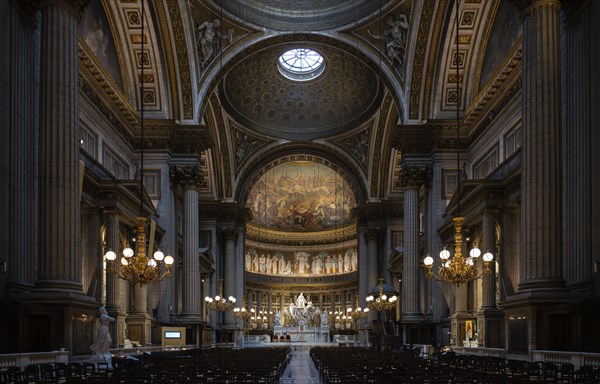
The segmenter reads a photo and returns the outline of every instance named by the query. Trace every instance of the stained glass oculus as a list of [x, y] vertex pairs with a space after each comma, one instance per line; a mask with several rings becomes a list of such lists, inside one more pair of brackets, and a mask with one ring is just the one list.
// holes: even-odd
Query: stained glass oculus
[[315, 51], [307, 48], [296, 48], [287, 51], [280, 56], [278, 60], [278, 69], [282, 75], [289, 79], [297, 81], [304, 81], [313, 79], [319, 76], [324, 71], [324, 59], [322, 55]]

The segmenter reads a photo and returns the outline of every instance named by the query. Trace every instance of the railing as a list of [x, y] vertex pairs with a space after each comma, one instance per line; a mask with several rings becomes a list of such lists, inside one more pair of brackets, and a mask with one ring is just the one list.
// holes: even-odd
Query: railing
[[[69, 351], [51, 351], [49, 352], [26, 353], [8, 354], [0, 354], [0, 368], [17, 366], [22, 369], [29, 365], [44, 364], [67, 363], [70, 361], [85, 361], [90, 359], [92, 355], [82, 356], [77, 356], [73, 358], [69, 359]], [[197, 349], [198, 345], [183, 345], [181, 346], [164, 346], [123, 348], [111, 349], [108, 351], [114, 356], [121, 356], [138, 355], [147, 352], [154, 352], [180, 350]]]
[[50, 352], [27, 353], [7, 354], [0, 354], [0, 368], [17, 366], [22, 369], [28, 365], [41, 364], [68, 363], [69, 359], [69, 351], [52, 351]]
[[563, 351], [535, 350], [532, 352], [533, 361], [541, 361], [559, 364], [568, 363], [572, 364], [576, 370], [583, 366], [587, 366], [600, 367], [600, 353], [569, 352]]

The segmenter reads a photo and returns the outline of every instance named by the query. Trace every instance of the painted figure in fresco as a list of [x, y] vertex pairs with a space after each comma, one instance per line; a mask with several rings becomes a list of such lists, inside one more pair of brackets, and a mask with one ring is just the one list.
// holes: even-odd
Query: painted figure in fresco
[[344, 257], [344, 272], [350, 272], [351, 270], [351, 263], [350, 256], [347, 252]]
[[352, 270], [355, 271], [357, 270], [358, 264], [357, 254], [356, 250], [352, 250], [351, 259]]
[[264, 254], [261, 254], [259, 260], [259, 272], [261, 273], [265, 273], [265, 267], [266, 259]]
[[272, 266], [273, 262], [271, 256], [269, 255], [266, 260], [266, 273], [271, 273], [272, 269]]
[[252, 258], [250, 254], [250, 252], [246, 252], [245, 257], [245, 267], [246, 271], [252, 271]]

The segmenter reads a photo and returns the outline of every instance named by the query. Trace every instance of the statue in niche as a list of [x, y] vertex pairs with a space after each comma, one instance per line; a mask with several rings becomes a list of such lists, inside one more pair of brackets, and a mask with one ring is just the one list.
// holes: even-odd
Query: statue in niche
[[212, 60], [217, 56], [218, 52], [221, 48], [221, 41], [224, 37], [231, 43], [233, 35], [233, 30], [229, 29], [227, 36], [222, 36], [221, 27], [221, 21], [217, 18], [212, 21], [213, 22], [207, 20], [199, 24], [197, 28], [197, 39], [198, 45], [197, 50], [200, 57], [200, 68], [205, 69]]
[[384, 51], [387, 58], [391, 61], [393, 66], [400, 72], [403, 67], [404, 62], [404, 58], [407, 40], [407, 34], [409, 26], [408, 20], [406, 14], [400, 14], [399, 19], [395, 20], [393, 15], [388, 15], [386, 22], [386, 26], [382, 34], [378, 35], [372, 33], [370, 29], [366, 29], [370, 36], [376, 39], [383, 40], [385, 44]]
[[109, 350], [112, 340], [109, 330], [109, 322], [113, 322], [116, 320], [109, 316], [104, 306], [99, 308], [99, 318], [100, 326], [98, 330], [98, 335], [96, 339], [90, 348], [95, 354], [95, 358], [98, 360], [102, 360], [106, 361], [110, 364], [112, 360], [112, 356]]

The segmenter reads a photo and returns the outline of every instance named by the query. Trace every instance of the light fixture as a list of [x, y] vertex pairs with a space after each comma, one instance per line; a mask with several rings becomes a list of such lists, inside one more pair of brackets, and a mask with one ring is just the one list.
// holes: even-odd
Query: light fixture
[[361, 319], [368, 317], [369, 312], [369, 308], [365, 308], [357, 307], [353, 310], [352, 308], [348, 307], [346, 311], [348, 316], [352, 319], [355, 329], [357, 329], [358, 330], [360, 323], [359, 323]]
[[[137, 224], [135, 231], [136, 252], [132, 248], [126, 247], [123, 251], [123, 256], [120, 260], [121, 264], [120, 268], [116, 268], [115, 263], [117, 256], [115, 252], [110, 250], [104, 254], [109, 263], [109, 271], [122, 279], [132, 282], [141, 286], [159, 281], [171, 276], [171, 270], [174, 260], [172, 256], [166, 256], [159, 250], [154, 253], [152, 258], [146, 257], [146, 221], [149, 219], [143, 215], [144, 187], [144, 94], [144, 67], [146, 60], [144, 54], [144, 37], [141, 42], [140, 66], [141, 64], [140, 89], [140, 128], [141, 140], [139, 181], [140, 179], [140, 215], [136, 218]], [[144, 1], [141, 1], [141, 11], [142, 15], [141, 24], [141, 31], [143, 37], [144, 35]], [[163, 272], [160, 266], [164, 263], [166, 268]]]
[[223, 295], [223, 288], [222, 281], [220, 278], [219, 283], [219, 294], [212, 298], [208, 296], [205, 297], [205, 301], [208, 309], [212, 311], [219, 312], [226, 312], [232, 309], [235, 305], [236, 301], [235, 297], [229, 296], [227, 300]]
[[242, 307], [242, 308], [237, 307], [233, 309], [234, 315], [234, 317], [241, 319], [243, 324], [243, 329], [246, 330], [249, 328], [249, 319], [253, 317], [255, 313], [255, 309], [253, 308], [252, 308], [248, 311], [247, 309]]
[[370, 295], [366, 297], [366, 301], [368, 306], [371, 310], [380, 311], [388, 311], [394, 308], [396, 304], [397, 299], [396, 292], [392, 289], [388, 289], [384, 292], [383, 278], [379, 278], [379, 285], [378, 290], [374, 290]]
[[462, 229], [464, 222], [464, 217], [461, 216], [460, 199], [460, 187], [461, 183], [460, 164], [460, 87], [459, 64], [458, 56], [459, 52], [459, 24], [458, 20], [459, 8], [459, 1], [457, 0], [456, 5], [455, 21], [456, 29], [456, 50], [455, 54], [456, 80], [456, 90], [457, 94], [456, 101], [456, 155], [457, 165], [456, 169], [457, 185], [456, 189], [457, 199], [457, 212], [453, 219], [455, 232], [454, 238], [455, 248], [454, 255], [451, 259], [450, 253], [445, 246], [439, 255], [441, 262], [438, 275], [434, 274], [432, 269], [434, 260], [429, 254], [423, 260], [427, 278], [433, 278], [453, 284], [458, 287], [460, 285], [479, 278], [484, 274], [490, 274], [493, 257], [492, 253], [486, 252], [482, 257], [484, 265], [484, 269], [480, 272], [476, 264], [481, 254], [480, 249], [475, 245], [466, 259], [462, 254], [463, 240]]

